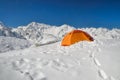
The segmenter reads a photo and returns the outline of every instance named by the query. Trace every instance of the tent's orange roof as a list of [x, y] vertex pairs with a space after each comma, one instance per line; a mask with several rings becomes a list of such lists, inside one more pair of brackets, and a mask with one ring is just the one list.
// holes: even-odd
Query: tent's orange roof
[[61, 43], [62, 46], [68, 46], [80, 41], [85, 41], [83, 40], [89, 41], [93, 41], [93, 38], [87, 33], [81, 30], [74, 30], [70, 32], [65, 35]]

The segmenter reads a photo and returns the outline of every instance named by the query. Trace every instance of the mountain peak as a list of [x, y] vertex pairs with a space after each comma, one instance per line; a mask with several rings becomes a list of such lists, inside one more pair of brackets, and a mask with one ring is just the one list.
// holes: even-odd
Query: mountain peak
[[47, 28], [52, 26], [42, 23], [32, 22], [30, 23], [26, 26], [26, 27], [30, 29], [30, 28], [33, 29], [44, 28], [42, 27]]
[[35, 26], [46, 25], [46, 24], [34, 22], [32, 22], [27, 25], [28, 26]]
[[0, 29], [4, 27], [6, 26], [4, 25], [3, 22], [0, 21]]
[[62, 24], [64, 25], [61, 25], [61, 27], [73, 27], [71, 26], [66, 24]]
[[27, 25], [29, 26], [34, 26], [40, 24], [36, 22], [32, 22]]

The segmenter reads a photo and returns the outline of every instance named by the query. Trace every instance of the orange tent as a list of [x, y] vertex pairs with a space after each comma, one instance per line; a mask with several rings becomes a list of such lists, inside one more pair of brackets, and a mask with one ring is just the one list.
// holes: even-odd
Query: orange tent
[[61, 43], [62, 46], [69, 46], [77, 42], [86, 40], [87, 41], [93, 41], [93, 38], [87, 33], [81, 30], [74, 30], [70, 32], [65, 35]]

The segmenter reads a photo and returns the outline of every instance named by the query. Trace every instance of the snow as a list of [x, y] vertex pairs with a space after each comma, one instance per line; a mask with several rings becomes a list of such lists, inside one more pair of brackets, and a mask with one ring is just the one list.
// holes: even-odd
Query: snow
[[97, 66], [101, 66], [100, 62], [95, 58], [94, 57], [94, 61]]
[[[59, 41], [66, 33], [74, 29], [76, 29], [68, 25], [63, 25], [58, 27], [56, 26], [47, 25], [42, 23], [31, 22], [33, 23], [31, 23], [26, 26], [19, 26], [18, 28], [12, 29], [12, 32], [14, 32], [18, 34], [19, 35], [20, 35], [26, 39], [32, 42], [33, 43], [44, 44], [40, 41], [44, 41], [46, 36], [51, 37], [51, 40], [53, 41], [50, 41], [46, 42], [46, 43]], [[46, 40], [48, 40], [47, 38]]]
[[[22, 26], [17, 28], [11, 29], [10, 28], [10, 32], [15, 33], [20, 36], [15, 35], [11, 36], [6, 36], [4, 35], [0, 36], [0, 80], [120, 80], [120, 33], [120, 29], [113, 29], [111, 30], [103, 28], [79, 28], [89, 33], [94, 39], [94, 41], [92, 42], [82, 41], [67, 47], [61, 46], [61, 41], [64, 35], [68, 32], [75, 28], [71, 27], [68, 25], [63, 25], [58, 27], [34, 22], [32, 22], [26, 26]], [[30, 33], [28, 34], [26, 36], [26, 33]], [[1, 30], [3, 30], [4, 31], [2, 27]]]
[[103, 79], [107, 79], [108, 78], [106, 74], [103, 70], [99, 70], [99, 74]]
[[13, 37], [8, 37], [0, 36], [0, 53], [7, 52], [5, 51], [17, 50], [26, 48], [30, 46], [32, 44], [30, 42], [26, 40]]

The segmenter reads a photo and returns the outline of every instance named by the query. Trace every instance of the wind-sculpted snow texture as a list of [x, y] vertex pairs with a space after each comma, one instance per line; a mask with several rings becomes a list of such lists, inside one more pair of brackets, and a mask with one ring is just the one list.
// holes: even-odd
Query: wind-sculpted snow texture
[[[103, 28], [79, 28], [89, 33], [94, 39], [94, 41], [92, 42], [82, 41], [77, 43], [70, 46], [65, 47], [60, 45], [61, 43], [62, 37], [68, 32], [76, 28], [74, 28], [67, 25], [63, 25], [58, 27], [49, 25], [32, 22], [26, 26], [11, 29], [9, 34], [11, 33], [15, 33], [20, 36], [19, 37], [15, 35], [11, 36], [6, 36], [0, 33], [0, 51], [2, 52], [0, 55], [0, 80], [120, 80], [120, 33], [120, 29], [113, 29], [111, 30]], [[2, 29], [3, 31], [3, 24], [1, 28], [0, 26], [0, 30]]]

